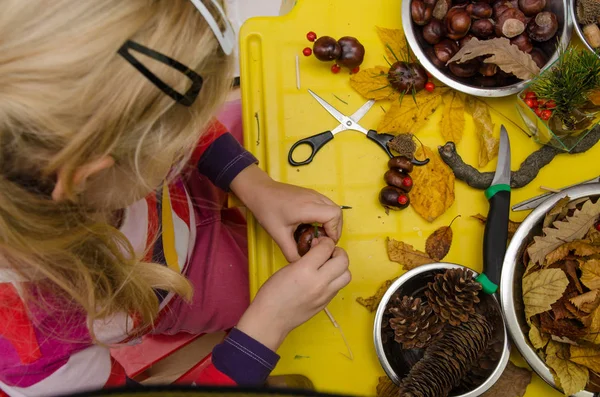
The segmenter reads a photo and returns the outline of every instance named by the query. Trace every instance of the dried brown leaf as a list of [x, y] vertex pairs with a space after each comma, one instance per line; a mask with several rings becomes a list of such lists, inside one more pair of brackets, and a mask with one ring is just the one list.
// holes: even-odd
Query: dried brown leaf
[[570, 346], [570, 359], [571, 361], [584, 366], [593, 371], [600, 372], [600, 348], [597, 346]]
[[435, 262], [425, 253], [414, 249], [412, 245], [403, 242], [388, 238], [387, 243], [387, 247], [388, 255], [390, 260], [402, 264], [405, 270], [411, 270], [421, 265], [430, 264]]
[[580, 310], [588, 314], [593, 312], [600, 304], [600, 290], [596, 289], [570, 299], [570, 302], [574, 305]]
[[527, 250], [530, 257], [533, 262], [543, 264], [547, 255], [565, 243], [580, 239], [585, 236], [591, 226], [595, 223], [600, 212], [600, 200], [594, 204], [590, 201], [586, 202], [580, 210], [576, 210], [572, 216], [568, 217], [563, 221], [556, 221], [552, 227], [542, 229], [545, 236], [534, 236], [534, 243]]
[[531, 324], [529, 334], [529, 339], [533, 347], [537, 349], [543, 349], [547, 344], [550, 339], [548, 335], [542, 332], [533, 324]]
[[411, 205], [419, 215], [429, 222], [433, 222], [437, 218], [443, 214], [447, 209], [451, 207], [455, 199], [455, 177], [452, 171], [441, 159], [437, 151], [433, 151], [425, 146], [421, 146], [414, 155], [417, 159], [429, 158], [430, 162], [426, 166], [415, 167], [411, 175], [413, 179], [413, 188], [410, 194], [411, 200]]
[[545, 269], [532, 273], [522, 279], [523, 295], [523, 300], [525, 307], [526, 318], [529, 319], [535, 315], [541, 313], [551, 310], [551, 305], [560, 299], [565, 291], [569, 282], [565, 273], [560, 269]]
[[383, 296], [395, 280], [395, 279], [385, 281], [378, 289], [374, 296], [365, 298], [359, 297], [356, 300], [359, 304], [365, 307], [370, 312], [375, 312], [380, 303]]
[[[521, 222], [519, 222], [513, 221], [509, 219], [508, 232], [508, 239], [512, 238], [521, 224]], [[487, 221], [487, 217], [484, 216], [480, 214], [479, 214], [471, 216], [471, 217], [479, 221], [483, 224], [485, 225]]]
[[453, 237], [453, 232], [451, 228], [452, 224], [456, 218], [448, 225], [450, 226], [445, 226], [438, 229], [431, 234], [426, 241], [426, 247], [425, 251], [433, 260], [437, 261], [441, 261], [448, 253], [450, 249], [452, 243]]
[[502, 70], [507, 73], [511, 73], [520, 79], [525, 80], [530, 79], [539, 74], [540, 70], [530, 54], [522, 51], [515, 45], [511, 45], [510, 41], [506, 38], [497, 38], [481, 41], [475, 38], [471, 40], [460, 49], [447, 63], [455, 62], [462, 63], [481, 56], [491, 55], [483, 62], [495, 64]]
[[443, 99], [444, 107], [441, 121], [440, 122], [441, 134], [445, 141], [451, 141], [457, 144], [462, 140], [465, 127], [465, 120], [464, 111], [465, 109], [464, 94], [454, 90], [451, 90], [443, 95]]
[[498, 155], [499, 145], [499, 138], [494, 138], [494, 127], [488, 105], [483, 101], [477, 98], [468, 95], [466, 102], [466, 107], [474, 121], [480, 144], [479, 159], [478, 163], [479, 167], [483, 167], [489, 163], [494, 158]]
[[584, 389], [589, 379], [589, 372], [587, 368], [569, 360], [569, 346], [561, 343], [550, 341], [546, 349], [546, 364], [555, 371], [556, 377], [559, 381], [565, 395], [570, 396]]
[[546, 215], [544, 219], [543, 228], [550, 227], [555, 220], [560, 216], [565, 216], [568, 211], [567, 205], [568, 205], [571, 199], [567, 196], [560, 200]]
[[581, 257], [585, 257], [593, 255], [600, 253], [600, 246], [591, 245], [587, 242], [583, 240], [577, 240], [569, 243], [565, 243], [547, 255], [545, 264], [547, 266], [562, 260], [566, 258], [571, 252], [575, 255]]
[[582, 275], [580, 279], [583, 284], [590, 289], [600, 289], [600, 260], [596, 259], [592, 259], [579, 265], [582, 272]]
[[586, 328], [586, 334], [581, 338], [585, 341], [590, 342], [594, 344], [600, 344], [600, 307], [597, 307], [590, 315], [585, 323], [590, 324]]
[[390, 108], [386, 113], [378, 128], [378, 132], [383, 133], [407, 133], [405, 132], [415, 133], [426, 124], [430, 117], [437, 109], [440, 105], [442, 101], [442, 95], [450, 89], [447, 88], [439, 88], [431, 93], [425, 90], [416, 93], [413, 100], [412, 95], [406, 94], [401, 100], [395, 100]]
[[383, 100], [390, 99], [394, 100], [399, 98], [399, 93], [392, 88], [388, 80], [388, 75], [389, 67], [375, 66], [377, 67], [361, 70], [357, 73], [352, 74], [350, 78], [350, 86], [366, 99]]
[[506, 368], [498, 380], [488, 391], [481, 395], [483, 397], [523, 397], [532, 379], [532, 372], [527, 369], [518, 367], [509, 361]]

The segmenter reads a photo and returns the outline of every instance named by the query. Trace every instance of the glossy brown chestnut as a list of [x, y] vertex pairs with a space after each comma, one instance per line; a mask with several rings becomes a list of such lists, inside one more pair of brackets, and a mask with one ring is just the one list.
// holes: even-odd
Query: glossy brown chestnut
[[432, 14], [433, 18], [437, 19], [441, 21], [446, 17], [448, 11], [452, 6], [452, 1], [450, 0], [438, 0], [435, 5], [433, 9]]
[[355, 38], [347, 36], [339, 39], [338, 42], [341, 48], [341, 55], [338, 59], [337, 63], [350, 69], [353, 69], [361, 65], [364, 60], [365, 50], [364, 46]]
[[322, 36], [316, 40], [313, 46], [313, 52], [316, 58], [322, 61], [329, 61], [336, 60], [340, 57], [342, 53], [342, 49], [339, 43], [333, 38], [329, 36]]
[[469, 42], [474, 36], [471, 34], [467, 34], [466, 36], [459, 40], [459, 48], [461, 48]]
[[470, 32], [478, 38], [482, 39], [486, 39], [492, 37], [495, 33], [495, 26], [494, 22], [490, 19], [480, 19], [472, 21]]
[[489, 77], [496, 75], [498, 68], [496, 64], [490, 63], [482, 63], [479, 69], [479, 73], [484, 76]]
[[519, 35], [525, 31], [526, 21], [525, 15], [519, 10], [514, 8], [508, 8], [500, 14], [496, 19], [495, 32], [497, 36], [504, 36], [508, 38], [512, 38]]
[[532, 17], [539, 13], [543, 11], [546, 6], [546, 0], [519, 0], [518, 4], [521, 11], [527, 16]]
[[471, 18], [468, 12], [464, 8], [460, 7], [452, 7], [448, 12], [446, 16], [446, 25], [447, 37], [453, 40], [457, 40], [465, 36], [469, 31], [471, 24]]
[[459, 48], [455, 41], [447, 39], [444, 39], [439, 43], [434, 46], [435, 55], [439, 60], [445, 64], [458, 52]]
[[530, 53], [532, 57], [532, 58], [539, 68], [543, 68], [547, 63], [548, 62], [548, 58], [542, 50], [534, 47]]
[[527, 26], [527, 32], [530, 38], [535, 41], [539, 42], [543, 42], [548, 40], [552, 38], [556, 33], [558, 29], [558, 21], [556, 15], [551, 12], [545, 11], [539, 13], [531, 20]]
[[425, 47], [424, 50], [425, 54], [431, 63], [439, 69], [441, 70], [445, 70], [447, 68], [445, 63], [438, 59], [435, 52], [433, 47]]
[[481, 2], [477, 2], [468, 5], [466, 9], [468, 13], [472, 16], [473, 19], [484, 19], [491, 18], [493, 13], [493, 8], [487, 3]]
[[442, 40], [445, 35], [445, 26], [440, 20], [436, 19], [432, 19], [427, 25], [423, 27], [422, 33], [425, 41], [432, 45], [434, 45], [438, 43]]
[[[298, 239], [296, 240], [298, 253], [301, 256], [303, 256], [310, 251], [312, 242], [314, 238], [326, 237], [327, 235], [323, 227], [319, 226], [307, 225], [308, 227], [303, 229], [305, 230], [301, 233], [300, 232]], [[304, 226], [305, 225], [300, 225], [299, 229]]]
[[478, 59], [473, 59], [463, 63], [459, 63], [453, 62], [448, 65], [450, 70], [455, 76], [460, 77], [471, 77], [478, 73], [480, 63]]
[[413, 0], [411, 4], [411, 15], [414, 23], [420, 26], [424, 26], [431, 20], [433, 8], [429, 6], [427, 6], [423, 0]]
[[398, 210], [406, 208], [409, 206], [410, 202], [409, 196], [405, 192], [400, 189], [393, 186], [385, 186], [381, 191], [379, 196], [379, 200], [382, 205], [387, 209], [394, 210]]
[[502, 0], [494, 3], [492, 7], [493, 9], [493, 18], [497, 18], [505, 11], [510, 8], [514, 8], [510, 2], [508, 1], [502, 1]]
[[384, 178], [386, 184], [397, 187], [406, 192], [410, 192], [413, 186], [413, 182], [412, 178], [408, 175], [400, 172], [396, 169], [390, 169], [385, 173]]
[[521, 51], [528, 53], [530, 53], [533, 48], [533, 46], [529, 37], [527, 33], [523, 33], [511, 39], [510, 38], [510, 43], [517, 46]]
[[406, 174], [411, 173], [413, 170], [414, 166], [411, 161], [411, 160], [404, 156], [398, 156], [391, 158], [388, 162], [388, 168], [392, 169], [396, 169]]
[[425, 70], [419, 63], [408, 63], [400, 61], [402, 62], [397, 62], [391, 66], [388, 75], [388, 80], [393, 88], [401, 92], [409, 92], [413, 90], [418, 91], [423, 89], [428, 80], [427, 72]]

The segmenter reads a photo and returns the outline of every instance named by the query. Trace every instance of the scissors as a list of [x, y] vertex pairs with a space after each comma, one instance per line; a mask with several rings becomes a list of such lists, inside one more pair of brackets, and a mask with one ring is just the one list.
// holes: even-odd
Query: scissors
[[[557, 193], [550, 192], [548, 193], [542, 194], [529, 199], [515, 205], [512, 208], [513, 211], [522, 211], [529, 210], [537, 208], [540, 204], [548, 199], [552, 196]], [[592, 179], [585, 181], [572, 185], [566, 186], [560, 189], [560, 191], [572, 187], [587, 184], [596, 183], [600, 182], [600, 176]]]
[[[352, 130], [360, 132], [364, 134], [386, 152], [390, 158], [394, 157], [388, 146], [388, 142], [392, 140], [394, 136], [390, 134], [379, 134], [374, 130], [368, 130], [364, 128], [358, 123], [372, 107], [376, 100], [370, 100], [349, 117], [340, 112], [327, 102], [309, 89], [308, 92], [341, 124], [333, 130], [328, 131], [306, 138], [300, 140], [293, 145], [289, 151], [288, 160], [292, 166], [301, 166], [311, 163], [318, 151], [326, 144], [334, 138], [336, 134], [348, 130]], [[311, 149], [311, 154], [305, 161], [295, 161], [293, 157], [293, 152], [301, 145], [308, 145]]]
[[506, 128], [502, 125], [501, 130], [500, 143], [497, 166], [491, 186], [485, 191], [485, 195], [489, 202], [490, 206], [484, 234], [483, 255], [483, 273], [476, 278], [482, 284], [484, 292], [491, 294], [496, 292], [500, 283], [502, 267], [507, 247], [511, 190], [510, 186], [511, 172], [511, 153], [509, 137]]

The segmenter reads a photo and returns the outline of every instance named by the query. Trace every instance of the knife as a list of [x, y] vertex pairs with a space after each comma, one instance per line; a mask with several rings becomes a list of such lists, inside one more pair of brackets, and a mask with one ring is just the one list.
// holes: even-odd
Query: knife
[[497, 167], [491, 186], [485, 191], [485, 195], [489, 202], [490, 206], [484, 234], [483, 253], [483, 273], [476, 279], [482, 284], [484, 293], [492, 294], [496, 292], [500, 283], [501, 270], [507, 247], [511, 190], [510, 186], [511, 170], [511, 154], [509, 137], [505, 127], [501, 126], [500, 144]]
[[[555, 194], [551, 192], [536, 196], [524, 201], [517, 204], [512, 207], [512, 211], [522, 211], [529, 210], [537, 208], [540, 204]], [[587, 184], [596, 183], [600, 182], [600, 176], [592, 179], [588, 180], [575, 184], [563, 187], [564, 188], [558, 189], [561, 191], [571, 187]]]

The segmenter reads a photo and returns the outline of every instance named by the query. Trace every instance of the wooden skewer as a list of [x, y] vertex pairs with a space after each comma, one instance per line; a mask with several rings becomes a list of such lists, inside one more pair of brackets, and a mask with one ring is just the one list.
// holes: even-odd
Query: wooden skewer
[[540, 186], [540, 189], [546, 191], [553, 193], [560, 193], [561, 191], [561, 190], [548, 187], [544, 186]]
[[300, 90], [300, 78], [299, 61], [299, 57], [300, 56], [296, 55], [295, 64], [296, 62], [296, 77], [297, 89]]
[[328, 308], [325, 308], [324, 311], [334, 326], [334, 327], [338, 329], [343, 340], [346, 346], [348, 351], [348, 356], [347, 356], [352, 362], [354, 358], [352, 350], [346, 337], [342, 329], [336, 321], [331, 313]]

